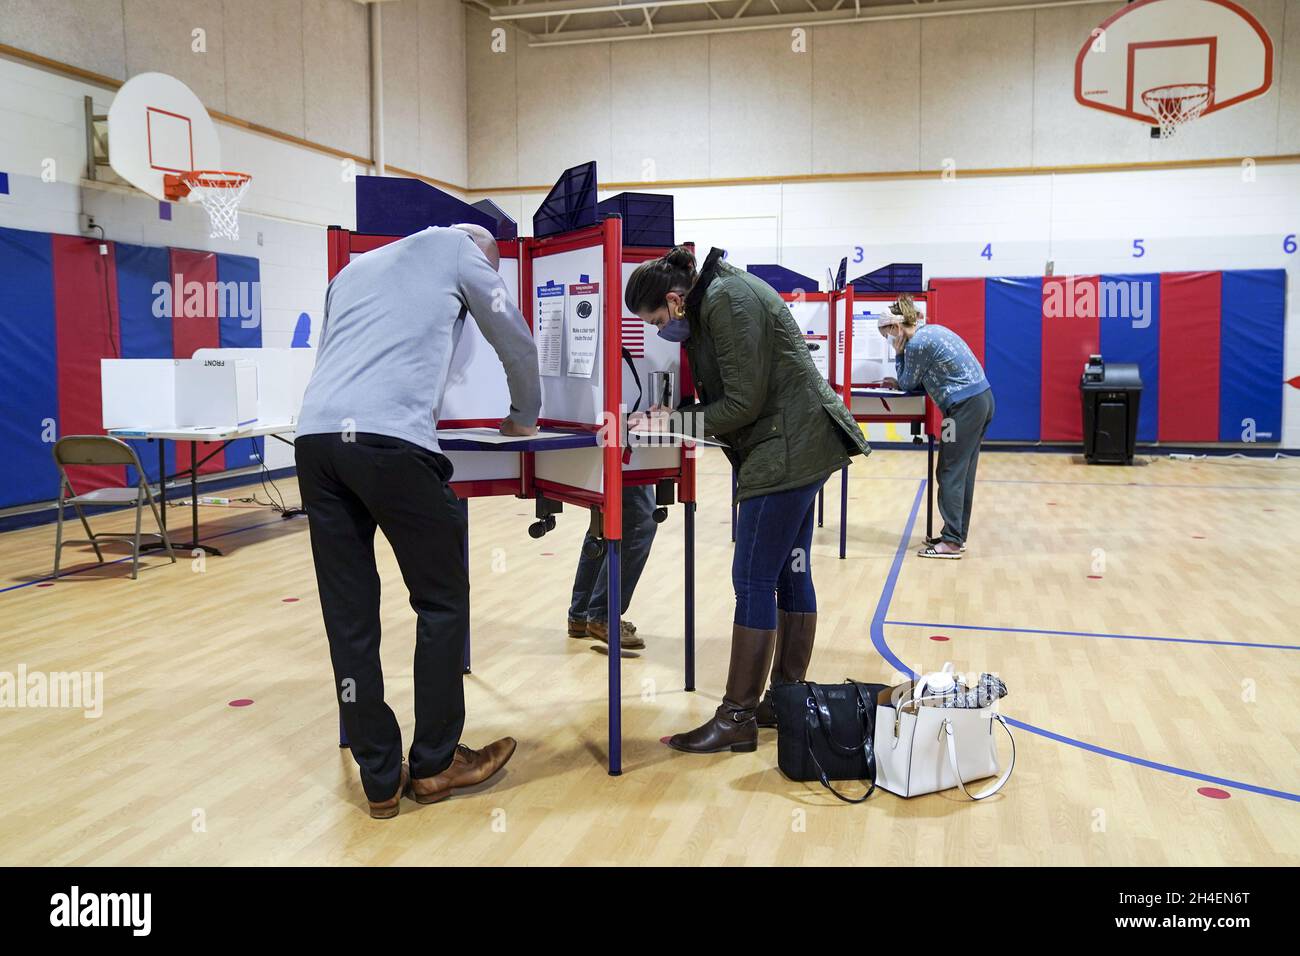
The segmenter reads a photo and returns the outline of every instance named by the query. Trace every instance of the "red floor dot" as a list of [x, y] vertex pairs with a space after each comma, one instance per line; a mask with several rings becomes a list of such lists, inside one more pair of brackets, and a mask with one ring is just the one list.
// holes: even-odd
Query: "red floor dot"
[[1046, 503], [1049, 506], [1056, 506], [1057, 502], [1053, 501], [1050, 501]]
[[554, 552], [543, 552], [542, 551], [541, 556], [554, 556]]
[[1191, 537], [1194, 539], [1204, 540], [1206, 536], [1202, 535], [1192, 535]]
[[300, 598], [294, 597], [287, 597], [282, 599], [282, 603], [295, 603], [301, 600]]
[[253, 704], [255, 702], [251, 699], [242, 698], [229, 701], [227, 706], [236, 707], [245, 707]]
[[939, 642], [947, 642], [951, 639], [949, 637], [941, 635], [932, 635], [928, 638], [932, 641]]
[[36, 585], [37, 587], [44, 588], [52, 587], [54, 584], [54, 582], [44, 582]]
[[1231, 795], [1228, 791], [1213, 787], [1201, 787], [1196, 791], [1201, 795], [1212, 799], [1223, 800], [1229, 799]]
[[1101, 580], [1103, 576], [1099, 575], [1091, 574], [1086, 577], [1091, 580]]

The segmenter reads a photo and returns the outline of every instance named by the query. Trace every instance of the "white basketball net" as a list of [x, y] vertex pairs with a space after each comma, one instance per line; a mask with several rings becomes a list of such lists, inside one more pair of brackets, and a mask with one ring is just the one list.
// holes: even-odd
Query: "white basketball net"
[[201, 203], [209, 215], [212, 238], [238, 239], [239, 233], [237, 213], [239, 205], [251, 179], [249, 174], [214, 171], [197, 171], [181, 175], [182, 180], [189, 188], [189, 197]]
[[1142, 101], [1158, 121], [1161, 139], [1168, 139], [1183, 125], [1200, 117], [1212, 99], [1213, 87], [1206, 84], [1177, 84], [1153, 88], [1142, 93]]

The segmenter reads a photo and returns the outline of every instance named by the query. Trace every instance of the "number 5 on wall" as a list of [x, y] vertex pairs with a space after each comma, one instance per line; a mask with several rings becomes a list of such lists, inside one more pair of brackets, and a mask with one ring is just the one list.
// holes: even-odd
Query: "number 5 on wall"
[[1135, 258], [1140, 258], [1145, 255], [1144, 240], [1142, 239], [1134, 239], [1132, 256]]

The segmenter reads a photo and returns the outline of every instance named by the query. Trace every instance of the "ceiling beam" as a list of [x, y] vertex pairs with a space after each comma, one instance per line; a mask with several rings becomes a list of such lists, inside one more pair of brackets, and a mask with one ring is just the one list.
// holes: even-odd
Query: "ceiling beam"
[[[764, 14], [730, 19], [721, 23], [708, 19], [660, 24], [651, 32], [640, 26], [583, 30], [546, 38], [535, 37], [529, 41], [529, 46], [556, 46], [655, 39], [672, 37], [900, 20], [1090, 5], [1113, 5], [1115, 0], [936, 0], [929, 4], [918, 6], [910, 0], [901, 3], [865, 8], [852, 13], [833, 9], [817, 13], [791, 14]], [[666, 6], [672, 0], [659, 0], [644, 6]]]

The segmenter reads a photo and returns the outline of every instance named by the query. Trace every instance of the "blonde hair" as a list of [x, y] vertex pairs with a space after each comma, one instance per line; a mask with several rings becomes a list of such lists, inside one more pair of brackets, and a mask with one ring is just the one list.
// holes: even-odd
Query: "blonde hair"
[[901, 294], [891, 306], [888, 312], [899, 317], [899, 324], [906, 328], [913, 328], [924, 322], [923, 317], [915, 307], [911, 294]]

